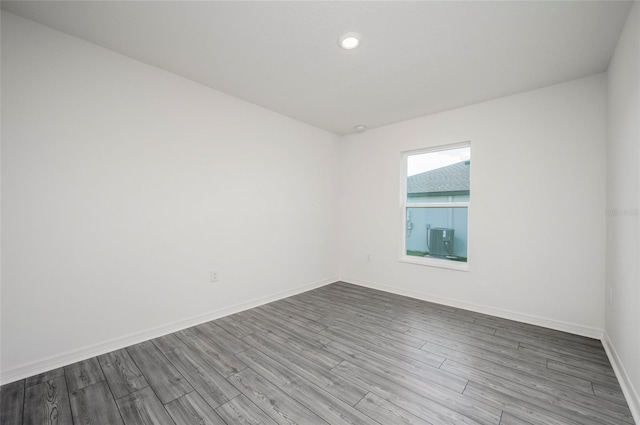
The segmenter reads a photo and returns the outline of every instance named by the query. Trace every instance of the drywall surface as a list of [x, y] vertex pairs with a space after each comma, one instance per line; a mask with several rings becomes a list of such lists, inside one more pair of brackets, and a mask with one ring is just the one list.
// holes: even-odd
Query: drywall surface
[[630, 407], [634, 410], [636, 421], [640, 421], [640, 228], [640, 52], [640, 5], [636, 2], [631, 10], [608, 71], [607, 194], [607, 255], [606, 334], [613, 356], [613, 364], [617, 363], [620, 381], [626, 388]]
[[[338, 137], [5, 12], [2, 13], [2, 367], [4, 381], [67, 361], [76, 361], [78, 353], [90, 354], [198, 320], [333, 281], [337, 279], [338, 179]], [[219, 270], [219, 283], [209, 283], [211, 269]]]
[[[393, 125], [345, 138], [342, 146], [341, 279], [417, 297], [562, 329], [601, 338], [604, 327], [605, 231], [605, 75], [594, 76]], [[401, 155], [403, 151], [456, 143], [471, 141], [471, 191], [469, 215], [469, 271], [460, 271], [399, 262], [404, 216], [401, 207]]]

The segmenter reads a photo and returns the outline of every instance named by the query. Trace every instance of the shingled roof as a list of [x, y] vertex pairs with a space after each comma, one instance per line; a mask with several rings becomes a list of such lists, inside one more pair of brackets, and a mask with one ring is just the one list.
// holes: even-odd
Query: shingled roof
[[412, 196], [431, 195], [468, 194], [470, 190], [469, 182], [470, 180], [470, 161], [463, 161], [451, 165], [414, 175], [407, 178], [407, 190], [408, 196]]

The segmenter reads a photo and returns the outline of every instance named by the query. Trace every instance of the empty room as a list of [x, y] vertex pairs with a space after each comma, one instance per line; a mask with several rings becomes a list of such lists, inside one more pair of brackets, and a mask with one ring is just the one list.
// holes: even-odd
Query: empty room
[[295, 424], [640, 425], [640, 3], [634, 1], [67, 1], [1, 1], [1, 170], [0, 425], [176, 425]]

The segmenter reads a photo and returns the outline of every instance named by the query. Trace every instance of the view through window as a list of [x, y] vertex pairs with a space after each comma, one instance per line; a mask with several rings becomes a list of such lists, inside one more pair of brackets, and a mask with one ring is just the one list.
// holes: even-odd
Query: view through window
[[404, 254], [408, 257], [460, 262], [467, 262], [468, 228], [468, 210], [470, 198], [470, 174], [471, 152], [470, 143], [405, 153], [404, 158], [406, 170], [405, 195], [403, 204], [404, 224]]

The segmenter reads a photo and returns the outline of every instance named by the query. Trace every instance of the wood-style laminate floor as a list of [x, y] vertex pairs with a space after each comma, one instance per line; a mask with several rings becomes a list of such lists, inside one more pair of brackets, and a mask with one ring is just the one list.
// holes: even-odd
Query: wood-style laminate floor
[[558, 425], [633, 424], [632, 416], [600, 341], [342, 283], [334, 284], [3, 386], [1, 393], [1, 425], [80, 424], [131, 425], [312, 424], [449, 424]]

